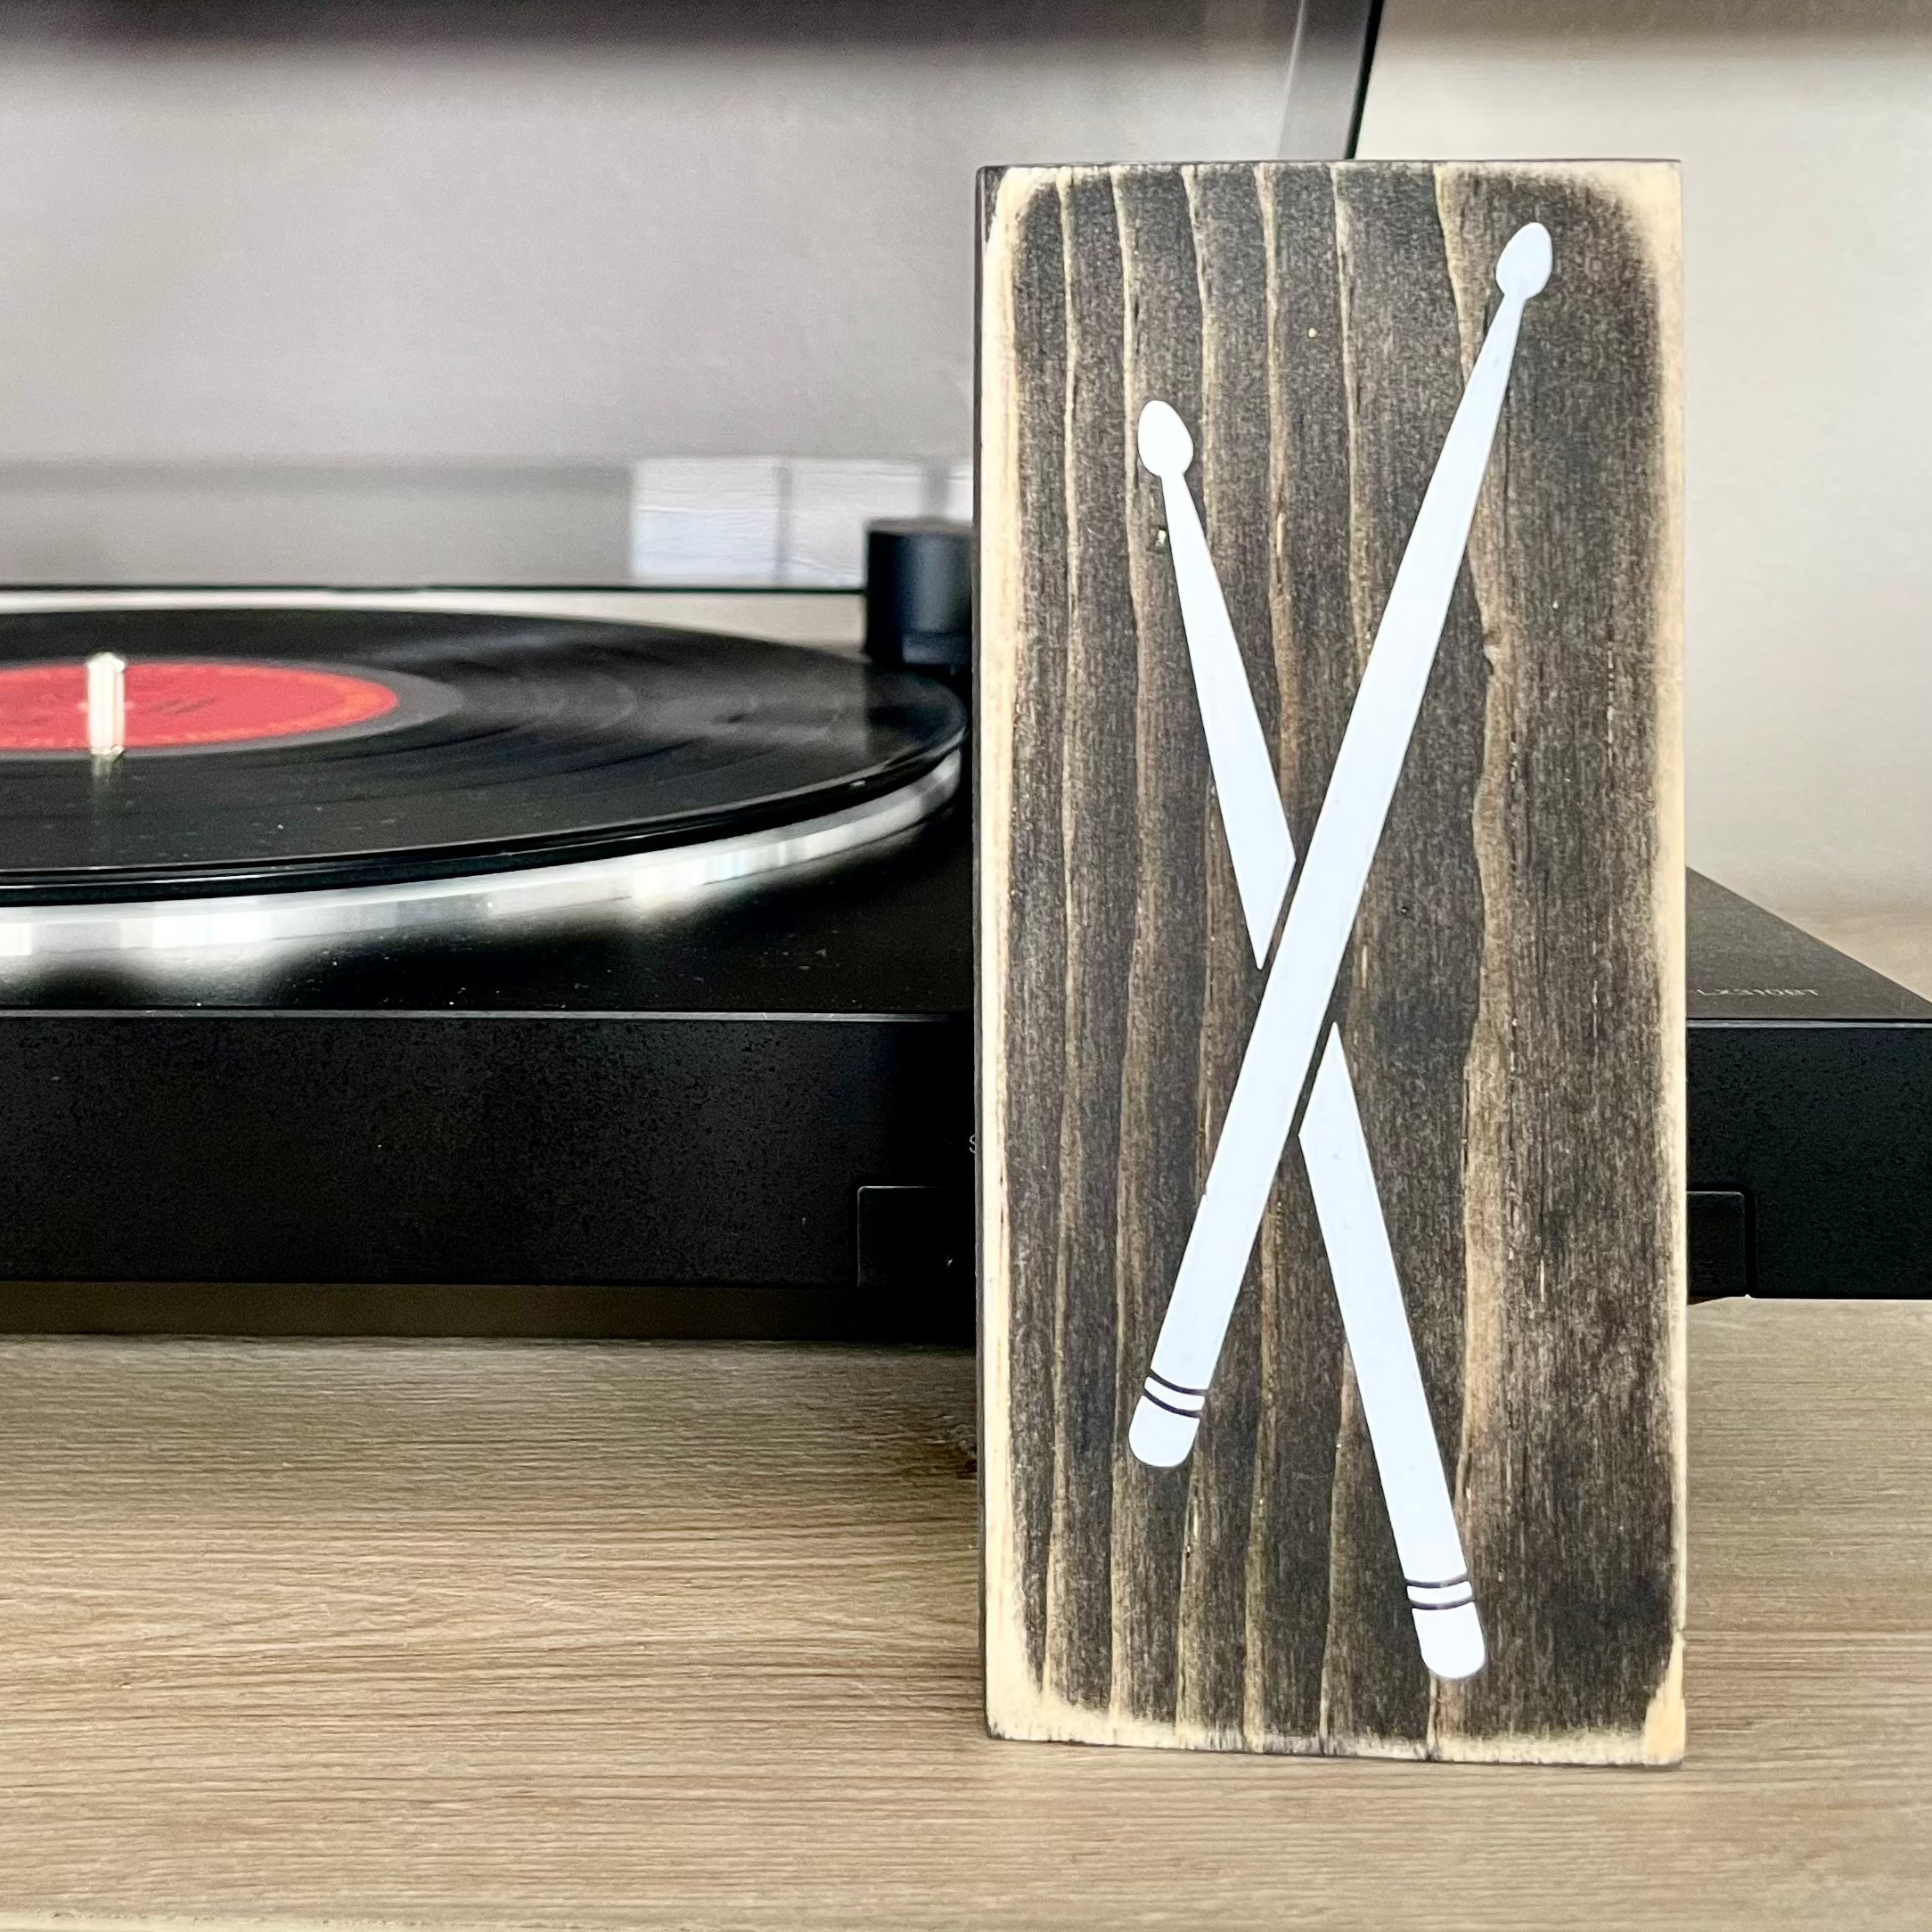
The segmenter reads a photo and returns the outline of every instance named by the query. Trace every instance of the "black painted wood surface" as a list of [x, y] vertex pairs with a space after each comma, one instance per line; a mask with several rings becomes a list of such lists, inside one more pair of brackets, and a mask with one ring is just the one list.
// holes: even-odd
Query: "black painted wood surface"
[[[1360, 164], [1014, 169], [985, 179], [980, 413], [979, 903], [984, 1455], [989, 1719], [1010, 1736], [1439, 1757], [1670, 1762], [1682, 1754], [1682, 1084], [1677, 181], [1666, 164]], [[1299, 1155], [1289, 1143], [1191, 1461], [1152, 1470], [1128, 1454], [1126, 1434], [1260, 994], [1208, 776], [1155, 480], [1135, 460], [1134, 422], [1149, 397], [1170, 401], [1195, 431], [1192, 487], [1303, 853], [1391, 577], [1490, 315], [1500, 248], [1527, 220], [1551, 229], [1555, 273], [1529, 309], [1464, 568], [1336, 996], [1413, 1333], [1489, 1639], [1487, 1667], [1453, 1686], [1421, 1668]]]

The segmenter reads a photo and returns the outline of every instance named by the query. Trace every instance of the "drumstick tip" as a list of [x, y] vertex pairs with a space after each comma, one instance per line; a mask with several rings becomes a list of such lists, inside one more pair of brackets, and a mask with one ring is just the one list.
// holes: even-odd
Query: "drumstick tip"
[[1191, 435], [1176, 412], [1165, 401], [1151, 400], [1143, 407], [1138, 422], [1137, 444], [1141, 462], [1150, 472], [1165, 480], [1182, 478], [1192, 462], [1195, 450]]
[[1539, 293], [1546, 285], [1553, 266], [1553, 248], [1549, 230], [1540, 222], [1532, 222], [1519, 229], [1505, 246], [1496, 262], [1495, 274], [1496, 283], [1504, 295], [1525, 301]]

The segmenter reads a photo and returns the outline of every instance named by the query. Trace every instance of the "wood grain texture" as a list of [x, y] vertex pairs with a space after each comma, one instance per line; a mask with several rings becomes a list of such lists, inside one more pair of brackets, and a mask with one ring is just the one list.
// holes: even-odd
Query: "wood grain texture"
[[1894, 1932], [1923, 1926], [1932, 1777], [1932, 1305], [1729, 1303], [1690, 1311], [1690, 1755], [1671, 1776], [1036, 1748], [988, 1739], [979, 1712], [970, 1360], [857, 1351], [658, 1346], [27, 1341], [0, 1347], [0, 1928], [70, 1932], [134, 1922], [730, 1928], [743, 1932], [920, 1932], [925, 1928], [1099, 1932], [1188, 1917], [1232, 1932], [1298, 1927], [1500, 1932]]
[[[1435, 1757], [1668, 1762], [1681, 1751], [1682, 1027], [1676, 180], [1665, 166], [1274, 165], [1011, 170], [986, 182], [981, 315], [980, 999], [988, 1714], [1011, 1736]], [[1142, 1467], [1125, 1438], [1261, 993], [1209, 782], [1155, 479], [1136, 461], [1134, 424], [1149, 398], [1170, 402], [1195, 435], [1194, 489], [1297, 841], [1305, 853], [1388, 585], [1495, 302], [1495, 258], [1527, 220], [1552, 231], [1556, 274], [1528, 312], [1468, 557], [1336, 996], [1435, 1424], [1491, 1643], [1487, 1668], [1453, 1687], [1423, 1671], [1298, 1153], [1285, 1158], [1191, 1459], [1175, 1471]]]

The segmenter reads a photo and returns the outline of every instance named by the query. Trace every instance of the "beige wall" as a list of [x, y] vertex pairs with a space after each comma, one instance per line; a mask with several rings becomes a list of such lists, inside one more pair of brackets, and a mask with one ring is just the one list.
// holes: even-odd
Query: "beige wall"
[[[1266, 155], [1279, 145], [1287, 77], [1289, 0], [229, 0], [218, 8], [141, 0], [0, 4], [0, 578], [620, 581], [625, 572], [630, 462], [647, 456], [955, 459], [970, 446], [971, 174], [986, 160]], [[1366, 155], [1660, 153], [1684, 159], [1689, 233], [1690, 850], [1697, 864], [1789, 911], [1823, 915], [1932, 899], [1932, 0], [1388, 0], [1362, 144]]]
[[1648, 155], [1682, 159], [1687, 232], [1689, 847], [1693, 864], [1789, 913], [1816, 919], [1932, 904], [1932, 5], [1921, 0], [1811, 6], [1708, 0], [1551, 5], [1545, 0], [1388, 0], [1359, 151], [1367, 156]]
[[974, 171], [987, 160], [1271, 154], [1281, 138], [1294, 0], [516, 0], [0, 1], [0, 580], [621, 581], [626, 567], [629, 464], [640, 458], [870, 459], [943, 465], [970, 453]]
[[733, 32], [730, 10], [681, 0], [601, 11], [602, 30], [531, 37], [491, 31], [487, 8], [454, 6], [448, 31], [397, 38], [363, 29], [383, 11], [318, 5], [340, 28], [320, 38], [245, 32], [250, 8], [187, 9], [241, 17], [241, 35], [29, 34], [0, 46], [0, 458], [577, 461], [661, 455], [958, 456], [969, 450], [974, 169], [986, 160], [1272, 151], [1282, 121], [1285, 50], [1265, 7], [1140, 4], [1082, 35], [1051, 30], [1052, 9], [953, 0], [948, 36], [890, 32], [892, 7], [834, 9], [823, 37]]

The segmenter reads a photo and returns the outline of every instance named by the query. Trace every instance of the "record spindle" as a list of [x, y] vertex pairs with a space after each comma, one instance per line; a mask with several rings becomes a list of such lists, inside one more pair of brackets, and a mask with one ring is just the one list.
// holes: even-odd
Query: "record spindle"
[[96, 759], [118, 758], [126, 748], [126, 661], [113, 652], [99, 652], [90, 657], [85, 665], [86, 733], [89, 753]]

